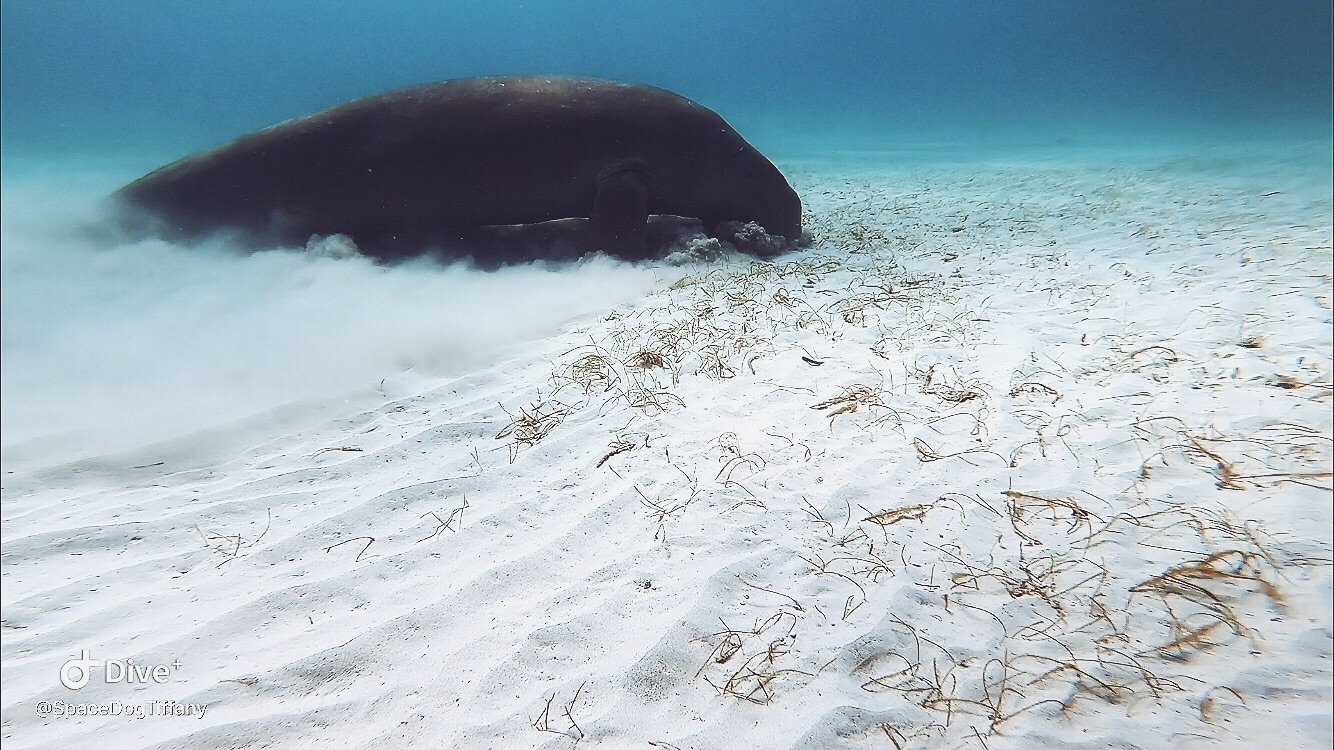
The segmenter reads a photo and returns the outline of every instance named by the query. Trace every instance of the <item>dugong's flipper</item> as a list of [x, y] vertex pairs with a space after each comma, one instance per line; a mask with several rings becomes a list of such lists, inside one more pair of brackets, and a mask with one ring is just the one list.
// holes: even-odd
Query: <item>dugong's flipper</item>
[[593, 242], [597, 249], [619, 257], [640, 259], [648, 257], [647, 237], [650, 178], [645, 162], [637, 160], [617, 160], [603, 168], [597, 175], [597, 188], [589, 223]]

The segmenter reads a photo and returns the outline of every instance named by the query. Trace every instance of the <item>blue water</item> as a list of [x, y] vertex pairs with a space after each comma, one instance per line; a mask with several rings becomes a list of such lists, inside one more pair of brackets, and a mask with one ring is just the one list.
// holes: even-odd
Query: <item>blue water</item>
[[284, 0], [94, 2], [74, 0], [4, 0], [1, 122], [5, 155], [136, 152], [174, 157], [267, 125], [387, 89], [456, 77], [528, 73], [583, 74], [653, 84], [682, 93], [720, 112], [766, 151], [878, 148], [897, 142], [1026, 142], [1214, 136], [1327, 135], [1331, 120], [1331, 3], [1326, 0], [899, 0], [641, 0], [634, 2], [516, 2], [512, 0]]
[[0, 444], [10, 462], [18, 445], [41, 461], [112, 450], [222, 424], [293, 402], [361, 392], [374, 395], [401, 373], [447, 376], [501, 360], [508, 347], [552, 335], [569, 319], [624, 303], [672, 280], [657, 269], [598, 262], [568, 269], [516, 268], [485, 277], [459, 268], [381, 268], [360, 260], [328, 262], [295, 253], [244, 254], [222, 245], [201, 248], [146, 241], [110, 246], [85, 232], [109, 191], [157, 166], [257, 129], [362, 96], [423, 82], [490, 74], [583, 74], [650, 84], [676, 91], [716, 110], [792, 176], [879, 161], [965, 161], [1015, 157], [1071, 164], [1094, 154], [1103, 166], [1147, 146], [1167, 164], [1221, 164], [1208, 153], [1264, 155], [1296, 140], [1298, 161], [1327, 183], [1330, 169], [1331, 3], [1302, 0], [625, 0], [618, 2], [443, 0], [0, 0], [0, 170], [3, 174]]

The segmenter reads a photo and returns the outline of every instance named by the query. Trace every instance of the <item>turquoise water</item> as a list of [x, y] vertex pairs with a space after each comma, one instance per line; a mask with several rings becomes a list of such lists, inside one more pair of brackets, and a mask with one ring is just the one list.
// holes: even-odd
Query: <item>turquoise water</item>
[[820, 181], [864, 167], [1008, 162], [1095, 172], [1111, 165], [1167, 164], [1176, 170], [1278, 159], [1301, 180], [1330, 179], [1331, 3], [1300, 0], [1081, 0], [878, 2], [867, 0], [644, 0], [617, 2], [246, 0], [206, 3], [189, 0], [0, 0], [0, 151], [3, 188], [1, 448], [25, 444], [48, 461], [57, 442], [89, 453], [177, 435], [303, 400], [376, 390], [405, 371], [436, 377], [487, 366], [515, 346], [551, 335], [572, 318], [624, 303], [672, 280], [660, 269], [596, 262], [571, 268], [515, 268], [487, 277], [463, 269], [416, 266], [385, 269], [357, 259], [335, 262], [288, 252], [246, 255], [222, 243], [192, 248], [151, 241], [120, 243], [98, 232], [101, 200], [118, 186], [164, 163], [281, 121], [388, 89], [458, 77], [534, 73], [591, 75], [662, 86], [714, 108], [818, 200]]
[[1105, 140], [1328, 134], [1331, 116], [1331, 2], [1315, 0], [940, 0], [927, 3], [853, 0], [644, 0], [637, 2], [517, 2], [510, 0], [262, 1], [139, 0], [133, 3], [3, 0], [2, 120], [5, 156], [140, 153], [172, 157], [347, 100], [416, 83], [477, 75], [536, 73], [592, 75], [651, 84], [674, 90], [715, 109], [767, 152], [889, 147], [898, 143], [1069, 143]]

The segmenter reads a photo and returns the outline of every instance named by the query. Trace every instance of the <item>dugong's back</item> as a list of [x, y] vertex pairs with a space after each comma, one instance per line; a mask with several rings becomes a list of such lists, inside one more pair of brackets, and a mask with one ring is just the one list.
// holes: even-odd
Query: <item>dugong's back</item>
[[651, 178], [648, 212], [693, 217], [705, 221], [756, 221], [773, 233], [796, 238], [800, 233], [800, 201], [777, 169], [716, 114], [677, 95], [659, 89], [592, 79], [524, 77], [467, 79], [417, 87], [359, 100], [301, 119], [284, 123], [159, 169], [122, 189], [117, 196], [161, 219], [167, 232], [191, 237], [229, 227], [267, 240], [302, 243], [313, 234], [347, 233], [363, 244], [399, 236], [428, 238], [483, 225], [522, 224], [589, 215], [601, 171], [620, 162], [644, 163]]

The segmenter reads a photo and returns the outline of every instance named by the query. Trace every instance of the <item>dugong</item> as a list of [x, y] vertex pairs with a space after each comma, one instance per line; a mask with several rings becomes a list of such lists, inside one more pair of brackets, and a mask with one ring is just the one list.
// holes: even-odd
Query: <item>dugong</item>
[[732, 222], [755, 224], [784, 242], [760, 247], [791, 247], [801, 236], [801, 200], [780, 171], [714, 111], [660, 88], [588, 78], [528, 76], [461, 79], [403, 89], [351, 102], [245, 136], [213, 150], [186, 157], [126, 185], [113, 195], [129, 221], [168, 238], [194, 240], [222, 231], [261, 245], [304, 244], [313, 237], [346, 235], [366, 254], [387, 261], [420, 254], [471, 255], [484, 266], [527, 259], [502, 240], [478, 244], [470, 239], [491, 227], [534, 226], [537, 237], [573, 237], [579, 252], [598, 250], [627, 259], [651, 258], [664, 240], [651, 228], [659, 215], [695, 220], [714, 237]]

